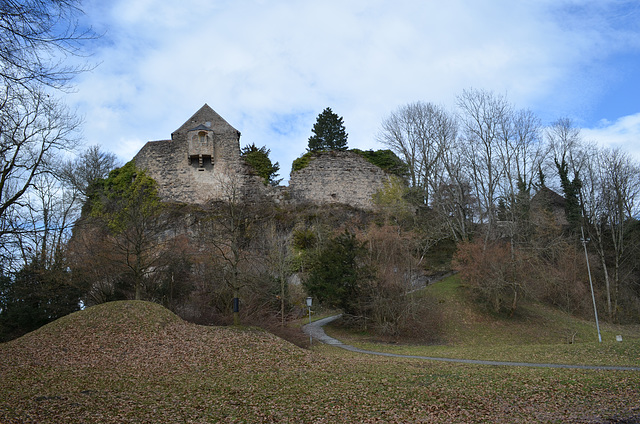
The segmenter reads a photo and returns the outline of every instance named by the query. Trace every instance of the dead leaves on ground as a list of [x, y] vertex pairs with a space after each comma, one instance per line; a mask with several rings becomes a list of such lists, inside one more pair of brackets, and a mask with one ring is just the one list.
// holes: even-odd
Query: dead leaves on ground
[[184, 322], [160, 306], [145, 302], [114, 302], [73, 314], [15, 341], [0, 346], [0, 423], [68, 423], [85, 422], [110, 423], [307, 422], [311, 423], [478, 422], [602, 422], [609, 417], [629, 415], [640, 402], [640, 373], [484, 367], [371, 357], [323, 346], [312, 352], [303, 350], [261, 330], [195, 326]]

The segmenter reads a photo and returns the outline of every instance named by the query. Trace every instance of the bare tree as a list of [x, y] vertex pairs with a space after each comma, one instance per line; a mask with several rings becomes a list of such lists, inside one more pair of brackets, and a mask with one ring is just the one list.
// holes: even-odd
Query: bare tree
[[470, 175], [463, 154], [464, 150], [458, 133], [459, 127], [458, 121], [455, 116], [441, 110], [435, 117], [436, 124], [436, 135], [442, 148], [441, 156], [433, 180], [432, 208], [436, 210], [447, 224], [454, 240], [468, 240], [470, 232], [469, 225], [473, 218]]
[[120, 166], [120, 164], [115, 154], [109, 152], [101, 151], [99, 145], [95, 145], [88, 148], [75, 159], [69, 160], [63, 163], [58, 172], [59, 177], [65, 186], [72, 190], [76, 191], [82, 198], [86, 199], [89, 188], [93, 182], [107, 177], [110, 171]]
[[534, 185], [534, 182], [539, 175], [539, 171], [543, 168], [545, 160], [548, 154], [548, 148], [543, 142], [541, 131], [541, 124], [539, 118], [530, 110], [523, 109], [516, 112], [513, 118], [513, 134], [514, 138], [512, 143], [513, 155], [513, 159], [509, 164], [507, 171], [507, 176], [518, 181], [526, 192], [530, 192]]
[[640, 166], [621, 150], [599, 149], [592, 147], [583, 164], [583, 182], [581, 194], [583, 210], [588, 232], [599, 257], [603, 272], [607, 299], [607, 309], [610, 319], [615, 319], [619, 297], [618, 293], [626, 278], [623, 274], [625, 267], [625, 261], [629, 260], [627, 253], [630, 249], [628, 233], [629, 225], [638, 213], [638, 202], [640, 198]]
[[[50, 160], [51, 164], [34, 175], [29, 188], [18, 201], [13, 204], [5, 214], [3, 233], [4, 237], [5, 257], [9, 260], [8, 253], [14, 254], [12, 264], [5, 262], [7, 269], [14, 269], [26, 266], [37, 257], [37, 264], [44, 269], [54, 267], [56, 261], [64, 260], [65, 245], [71, 235], [71, 230], [75, 221], [79, 218], [81, 206], [86, 200], [86, 190], [88, 182], [69, 181], [65, 179], [65, 171], [73, 171], [76, 176], [79, 171], [100, 177], [105, 177], [112, 165], [103, 168], [104, 163], [96, 164], [92, 159], [94, 154], [111, 158], [110, 154], [105, 154], [96, 149], [91, 149], [76, 160], [66, 162], [61, 167], [54, 164], [60, 160]], [[13, 178], [14, 183], [20, 180]]]
[[501, 233], [508, 236], [511, 242], [511, 248], [515, 249], [517, 243], [526, 241], [532, 232], [529, 216], [529, 209], [532, 190], [544, 163], [547, 149], [543, 144], [541, 137], [541, 125], [537, 116], [528, 110], [517, 110], [505, 117], [501, 124], [500, 141], [497, 145], [498, 149], [498, 158], [503, 174], [499, 181], [499, 219], [502, 220]]
[[241, 175], [231, 173], [219, 176], [219, 183], [222, 188], [222, 200], [211, 204], [206, 219], [199, 223], [198, 233], [203, 243], [209, 250], [213, 262], [221, 262], [223, 278], [226, 285], [232, 293], [233, 299], [233, 312], [234, 326], [240, 323], [239, 306], [241, 291], [249, 285], [251, 275], [257, 273], [253, 270], [260, 265], [263, 255], [262, 249], [263, 245], [262, 240], [265, 229], [263, 224], [270, 218], [269, 205], [246, 201], [243, 183]]
[[618, 296], [621, 285], [626, 278], [622, 275], [624, 263], [627, 259], [628, 248], [627, 243], [628, 226], [638, 212], [637, 206], [640, 199], [640, 166], [631, 159], [629, 155], [617, 150], [610, 150], [605, 152], [606, 170], [603, 191], [605, 198], [607, 224], [611, 241], [613, 261], [614, 310], [617, 310]]
[[495, 229], [497, 217], [496, 209], [499, 191], [499, 185], [504, 173], [504, 167], [500, 159], [500, 143], [505, 138], [504, 131], [507, 126], [505, 123], [510, 119], [512, 108], [505, 98], [485, 91], [472, 90], [465, 90], [458, 98], [458, 103], [463, 134], [465, 159], [470, 171], [470, 179], [477, 197], [480, 218], [486, 224], [485, 243]]
[[545, 133], [552, 155], [553, 162], [566, 162], [574, 173], [579, 173], [582, 161], [581, 147], [583, 143], [579, 128], [577, 128], [571, 118], [560, 118], [555, 121], [546, 129]]
[[381, 130], [378, 136], [378, 140], [387, 146], [408, 164], [409, 168], [410, 183], [423, 197], [422, 202], [428, 205], [437, 169], [443, 150], [450, 139], [453, 124], [449, 117], [443, 109], [430, 103], [416, 102], [399, 108], [383, 121]]
[[43, 175], [52, 171], [57, 153], [73, 148], [75, 144], [75, 132], [80, 122], [65, 106], [51, 96], [55, 89], [65, 89], [73, 77], [87, 68], [84, 64], [71, 64], [67, 58], [82, 55], [83, 42], [96, 37], [91, 28], [81, 26], [78, 19], [82, 14], [77, 0], [33, 0], [15, 1], [11, 0], [0, 3], [0, 94], [0, 237], [4, 258], [11, 259], [16, 252], [8, 249], [15, 244], [7, 241], [7, 237], [14, 238], [21, 235], [19, 229], [27, 224], [30, 204], [26, 198], [35, 187], [35, 182]]
[[290, 301], [288, 286], [289, 286], [289, 278], [292, 274], [291, 269], [291, 253], [290, 249], [291, 243], [291, 232], [283, 229], [278, 229], [275, 222], [272, 221], [269, 226], [268, 243], [268, 259], [270, 271], [273, 275], [279, 286], [279, 293], [278, 298], [280, 306], [281, 326], [285, 326], [286, 311], [287, 305]]
[[574, 232], [577, 234], [581, 220], [581, 202], [580, 195], [583, 169], [589, 158], [588, 147], [584, 144], [579, 130], [569, 118], [561, 118], [554, 122], [546, 131], [546, 136], [553, 161], [566, 202], [566, 210], [567, 218]]
[[[19, 236], [18, 228], [22, 227], [21, 216], [27, 213], [30, 205], [25, 196], [32, 190], [37, 189], [36, 182], [54, 169], [55, 156], [75, 146], [75, 132], [79, 124], [78, 120], [68, 112], [67, 108], [39, 91], [16, 91], [6, 86], [3, 102], [0, 108], [0, 223], [0, 238], [3, 239], [8, 236]], [[10, 243], [3, 243], [6, 255], [11, 256], [11, 252], [6, 252], [6, 246]]]
[[69, 56], [82, 56], [84, 42], [97, 37], [91, 28], [80, 25], [79, 18], [83, 13], [79, 6], [81, 0], [26, 0], [18, 1], [10, 0], [0, 3], [0, 76], [4, 85], [27, 87], [34, 85], [44, 85], [56, 88], [61, 88], [67, 85], [74, 76], [87, 69], [85, 65], [73, 65], [64, 60]]

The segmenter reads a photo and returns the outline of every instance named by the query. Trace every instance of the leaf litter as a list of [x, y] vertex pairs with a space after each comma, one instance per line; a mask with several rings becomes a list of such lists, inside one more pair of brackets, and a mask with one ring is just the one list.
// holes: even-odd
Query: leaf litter
[[335, 423], [556, 422], [613, 423], [640, 415], [640, 373], [485, 367], [414, 360], [370, 357], [319, 345], [311, 351], [302, 349], [260, 329], [200, 326], [187, 323], [160, 306], [149, 302], [122, 301], [104, 304], [72, 314], [14, 341], [0, 345], [0, 423], [161, 423], [174, 422], [197, 423], [223, 422], [272, 423]]

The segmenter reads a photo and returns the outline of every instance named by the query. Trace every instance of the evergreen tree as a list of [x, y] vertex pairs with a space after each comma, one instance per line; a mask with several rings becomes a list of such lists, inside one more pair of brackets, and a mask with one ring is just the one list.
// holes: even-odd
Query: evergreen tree
[[270, 150], [265, 146], [258, 148], [253, 142], [251, 145], [245, 146], [242, 150], [241, 154], [245, 161], [255, 170], [258, 175], [263, 178], [265, 186], [269, 184], [276, 186], [283, 180], [281, 179], [276, 179], [280, 167], [278, 162], [272, 163], [269, 157]]
[[358, 302], [360, 297], [359, 292], [359, 282], [367, 279], [367, 270], [361, 263], [361, 257], [365, 255], [364, 247], [351, 232], [345, 232], [329, 240], [319, 252], [312, 264], [308, 277], [304, 284], [309, 294], [328, 306], [338, 308], [348, 315], [359, 315]]
[[25, 334], [72, 312], [79, 310], [80, 304], [81, 290], [70, 283], [69, 273], [61, 261], [57, 261], [52, 267], [45, 266], [38, 256], [34, 256], [31, 261], [11, 277], [0, 275], [0, 342], [7, 341]]
[[328, 106], [317, 118], [317, 120], [313, 127], [312, 131], [314, 135], [309, 138], [308, 145], [308, 150], [311, 152], [327, 150], [347, 150], [347, 135], [343, 122], [343, 118], [335, 114]]

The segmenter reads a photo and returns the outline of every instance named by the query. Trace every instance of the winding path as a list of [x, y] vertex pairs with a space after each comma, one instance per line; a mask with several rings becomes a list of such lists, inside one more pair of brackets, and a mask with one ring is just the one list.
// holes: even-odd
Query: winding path
[[537, 363], [497, 361], [462, 359], [421, 356], [407, 355], [379, 352], [362, 349], [349, 345], [345, 344], [338, 340], [327, 335], [322, 327], [338, 319], [342, 315], [335, 315], [311, 323], [302, 327], [303, 331], [314, 339], [326, 344], [334, 346], [354, 352], [373, 355], [390, 357], [419, 359], [435, 361], [482, 365], [505, 366], [513, 366], [547, 368], [577, 369], [586, 370], [606, 370], [629, 371], [640, 371], [640, 367], [624, 366], [602, 366], [580, 365]]

